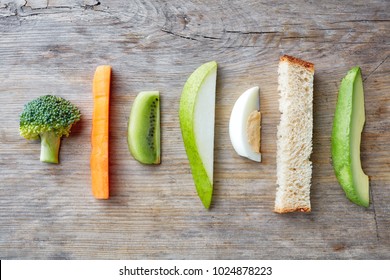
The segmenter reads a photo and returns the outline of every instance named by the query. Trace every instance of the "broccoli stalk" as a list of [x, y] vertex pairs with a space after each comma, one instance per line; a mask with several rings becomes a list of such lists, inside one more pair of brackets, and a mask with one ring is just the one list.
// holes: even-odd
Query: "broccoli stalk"
[[56, 133], [52, 132], [45, 132], [40, 134], [41, 144], [41, 146], [40, 161], [44, 162], [53, 163], [58, 163], [58, 157], [61, 139], [61, 137], [57, 136]]
[[40, 160], [43, 162], [54, 163], [58, 163], [58, 157], [61, 139], [63, 136], [68, 137], [73, 124], [80, 120], [81, 115], [77, 107], [68, 101], [60, 97], [49, 95], [42, 96], [26, 104], [22, 113], [20, 116], [20, 134], [27, 139], [41, 139], [41, 149]]

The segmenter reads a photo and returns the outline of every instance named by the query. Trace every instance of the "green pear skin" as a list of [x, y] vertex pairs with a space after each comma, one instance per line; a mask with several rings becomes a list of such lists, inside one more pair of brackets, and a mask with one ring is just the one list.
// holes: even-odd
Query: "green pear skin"
[[333, 125], [331, 141], [332, 151], [332, 161], [336, 176], [348, 199], [359, 206], [369, 207], [369, 178], [363, 171], [361, 166], [360, 153], [361, 135], [365, 121], [364, 94], [360, 67], [356, 66], [349, 71], [342, 81], [339, 90]]
[[[209, 177], [205, 168], [196, 143], [194, 129], [194, 115], [197, 97], [197, 94], [203, 83], [209, 74], [217, 70], [217, 64], [215, 61], [211, 61], [202, 65], [193, 72], [185, 83], [180, 100], [179, 116], [182, 135], [185, 148], [189, 161], [194, 181], [198, 195], [206, 209], [209, 209], [211, 203], [213, 190], [213, 181]], [[200, 106], [208, 106], [204, 104]]]

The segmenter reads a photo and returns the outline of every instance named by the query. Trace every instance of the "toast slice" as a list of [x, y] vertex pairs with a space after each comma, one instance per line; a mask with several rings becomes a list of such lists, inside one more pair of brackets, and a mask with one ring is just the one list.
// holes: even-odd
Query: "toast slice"
[[314, 64], [302, 60], [288, 55], [285, 55], [280, 58], [278, 71], [279, 109], [281, 116], [280, 122], [277, 133], [277, 186], [274, 211], [278, 213], [284, 213], [297, 211], [306, 212], [311, 212], [310, 195], [310, 191], [312, 171], [312, 165], [310, 158], [312, 151], [313, 109], [313, 92]]

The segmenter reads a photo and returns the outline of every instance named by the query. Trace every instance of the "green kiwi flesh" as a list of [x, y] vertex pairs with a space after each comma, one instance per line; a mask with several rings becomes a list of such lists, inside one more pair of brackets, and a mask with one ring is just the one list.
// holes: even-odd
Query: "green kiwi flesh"
[[160, 164], [160, 97], [158, 91], [144, 91], [139, 93], [135, 99], [130, 113], [128, 127], [128, 134], [127, 138], [129, 151], [136, 160], [144, 164]]

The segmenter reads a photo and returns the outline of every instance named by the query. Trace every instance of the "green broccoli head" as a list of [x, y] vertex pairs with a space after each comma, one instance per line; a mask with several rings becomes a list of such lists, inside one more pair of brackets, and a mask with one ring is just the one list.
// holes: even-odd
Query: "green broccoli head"
[[20, 116], [20, 133], [24, 138], [32, 140], [41, 138], [41, 161], [54, 163], [58, 163], [58, 155], [61, 136], [69, 136], [70, 130], [73, 124], [80, 120], [81, 116], [79, 109], [71, 103], [63, 98], [51, 95], [45, 95], [31, 101], [24, 106], [24, 109]]

